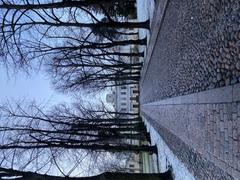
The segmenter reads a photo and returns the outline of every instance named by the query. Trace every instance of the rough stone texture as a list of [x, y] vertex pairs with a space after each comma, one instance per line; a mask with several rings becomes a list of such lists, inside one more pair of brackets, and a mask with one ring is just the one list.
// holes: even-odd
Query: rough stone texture
[[142, 103], [151, 102], [169, 97], [173, 97], [192, 93], [233, 84], [240, 82], [240, 0], [177, 0], [175, 1], [169, 1], [161, 27], [159, 31], [157, 42], [152, 54], [152, 57], [147, 71], [142, 81], [141, 100]]
[[144, 113], [143, 112], [144, 117], [148, 120], [164, 140], [173, 153], [179, 158], [193, 175], [196, 179], [203, 180], [213, 179], [216, 180], [233, 180], [233, 178], [218, 167], [204, 158], [198, 153], [192, 149], [180, 139], [158, 123], [154, 120], [152, 119]]
[[[186, 166], [190, 169], [197, 179], [239, 179], [240, 175], [240, 105], [239, 101], [234, 103], [220, 103], [216, 104], [212, 103], [210, 98], [208, 103], [202, 104], [182, 104], [168, 105], [153, 103], [146, 105], [147, 103], [178, 96], [185, 95], [216, 88], [236, 84], [240, 82], [240, 0], [170, 0], [168, 3], [159, 31], [152, 30], [157, 33], [156, 43], [152, 53], [146, 55], [151, 56], [148, 66], [145, 66], [145, 72], [141, 81], [140, 102], [143, 105], [141, 109], [148, 118], [152, 126], [156, 129], [166, 142], [170, 148]], [[239, 98], [240, 91], [233, 90], [233, 96]], [[182, 102], [181, 96], [177, 101]]]
[[[159, 172], [165, 172], [169, 169], [171, 169], [173, 178], [175, 180], [194, 180], [196, 179], [193, 175], [188, 169], [182, 162], [182, 160], [177, 157], [169, 147], [166, 143], [166, 140], [163, 139], [158, 131], [163, 132], [158, 126], [154, 126], [154, 127], [150, 124], [151, 120], [144, 118], [143, 119], [144, 121], [149, 133], [150, 133], [151, 137], [151, 144], [156, 145], [157, 145], [158, 149], [158, 155], [157, 153], [158, 161], [158, 166]], [[188, 153], [186, 150], [185, 153]], [[178, 153], [180, 152], [179, 150]]]
[[223, 103], [219, 104], [189, 104], [167, 105], [143, 105], [142, 110], [149, 119], [153, 127], [158, 129], [157, 130], [164, 139], [173, 152], [182, 160], [198, 179], [238, 179], [240, 176], [240, 103]]

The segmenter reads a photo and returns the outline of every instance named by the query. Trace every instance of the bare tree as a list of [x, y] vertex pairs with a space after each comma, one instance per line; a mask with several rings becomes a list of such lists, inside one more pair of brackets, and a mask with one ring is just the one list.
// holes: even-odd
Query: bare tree
[[141, 63], [137, 63], [133, 64], [122, 62], [111, 61], [111, 59], [105, 62], [102, 59], [102, 62], [99, 62], [99, 59], [92, 59], [92, 62], [86, 61], [82, 58], [80, 59], [76, 58], [76, 59], [63, 58], [60, 60], [52, 61], [48, 64], [49, 66], [48, 70], [52, 76], [53, 82], [56, 88], [65, 91], [76, 91], [82, 88], [90, 88], [96, 90], [102, 89], [107, 87], [123, 85], [130, 84], [138, 84], [140, 77], [140, 72], [142, 65]]
[[[148, 21], [144, 22], [125, 22], [114, 20], [105, 12], [103, 15], [108, 19], [104, 22], [96, 18], [96, 14], [84, 7], [88, 7], [92, 4], [96, 5], [96, 1], [89, 2], [85, 1], [54, 2], [50, 1], [42, 4], [38, 1], [29, 2], [21, 1], [8, 1], [2, 0], [2, 4], [0, 6], [3, 14], [1, 20], [1, 48], [6, 58], [13, 60], [15, 64], [20, 65], [28, 64], [31, 59], [38, 58], [42, 58], [48, 55], [56, 53], [59, 49], [69, 51], [76, 51], [83, 56], [103, 56], [107, 55], [130, 56], [142, 56], [142, 53], [125, 53], [106, 50], [89, 54], [89, 51], [83, 49], [100, 49], [112, 47], [118, 45], [123, 45], [135, 43], [141, 44], [146, 42], [132, 40], [116, 42], [105, 42], [100, 44], [94, 44], [89, 41], [86, 45], [82, 43], [82, 39], [87, 40], [90, 36], [82, 37], [81, 35], [83, 31], [92, 34], [89, 28], [93, 29], [110, 28], [118, 29], [139, 28], [148, 28]], [[106, 37], [106, 39], [111, 40], [111, 38]], [[101, 1], [97, 4], [100, 5]]]
[[[0, 165], [16, 167], [23, 169], [35, 166], [37, 172], [47, 172], [55, 166], [63, 175], [75, 173], [83, 161], [88, 161], [84, 164], [95, 163], [90, 166], [100, 163], [98, 157], [101, 153], [108, 152], [116, 154], [124, 152], [133, 153], [147, 152], [156, 153], [156, 146], [132, 144], [131, 141], [135, 141], [144, 140], [149, 141], [149, 136], [140, 118], [135, 115], [131, 117], [129, 112], [125, 114], [121, 113], [108, 111], [102, 108], [93, 110], [89, 108], [85, 108], [80, 104], [75, 105], [75, 107], [63, 105], [55, 106], [51, 111], [43, 111], [40, 107], [33, 103], [24, 108], [22, 103], [15, 106], [11, 105], [7, 105], [1, 106], [0, 147]], [[69, 162], [73, 167], [69, 169], [69, 164], [67, 168], [61, 166], [64, 157], [69, 157]], [[87, 158], [89, 160], [83, 160]]]
[[[17, 1], [13, 2], [8, 0], [1, 0], [0, 10], [1, 9], [11, 9], [16, 10], [35, 9], [47, 9], [60, 8], [79, 7], [90, 7], [96, 5], [104, 4], [105, 5], [113, 5], [111, 4], [118, 2], [119, 4], [119, 0], [110, 0], [106, 2], [105, 0], [90, 0], [92, 1], [86, 0], [79, 1], [75, 0], [65, 0], [56, 2], [52, 2], [52, 1], [40, 3], [39, 1], [31, 1], [33, 2], [27, 1], [28, 2], [22, 1]], [[124, 2], [128, 0], [123, 0], [120, 2]]]
[[[93, 1], [89, 2], [81, 1], [57, 2], [47, 1], [42, 4], [38, 1], [27, 2], [23, 1], [6, 1], [2, 0], [0, 7], [3, 11], [0, 43], [2, 51], [1, 54], [3, 61], [8, 64], [12, 62], [15, 67], [31, 67], [31, 62], [34, 61], [33, 65], [40, 65], [43, 63], [48, 65], [48, 69], [52, 76], [55, 87], [63, 91], [76, 91], [83, 88], [103, 89], [107, 87], [129, 84], [138, 84], [140, 77], [141, 63], [133, 63], [119, 61], [125, 57], [129, 58], [134, 57], [143, 57], [145, 53], [136, 51], [126, 52], [122, 51], [120, 47], [128, 45], [146, 45], [146, 38], [138, 40], [121, 37], [116, 40], [105, 33], [103, 36], [102, 42], [98, 42], [98, 36], [104, 29], [108, 31], [113, 29], [115, 34], [125, 35], [130, 34], [120, 29], [123, 29], [135, 27], [136, 23], [118, 21], [118, 19], [111, 16], [100, 2]], [[92, 5], [97, 6], [101, 9], [102, 14], [105, 18], [99, 20], [94, 12], [90, 10]], [[106, 4], [117, 3], [119, 1], [111, 1]]]
[[96, 176], [88, 177], [63, 177], [46, 175], [30, 172], [21, 171], [0, 167], [1, 172], [0, 177], [4, 177], [13, 179], [28, 180], [60, 180], [64, 179], [75, 180], [171, 180], [172, 178], [170, 170], [165, 173], [154, 174], [128, 173], [118, 173], [106, 172], [102, 174]]
[[[104, 117], [99, 113], [86, 114], [87, 111], [83, 111], [83, 109], [76, 109], [70, 108], [64, 105], [56, 107], [55, 109], [47, 113], [43, 112], [39, 107], [32, 103], [31, 106], [28, 106], [28, 111], [24, 110], [19, 104], [15, 110], [8, 106], [0, 107], [8, 120], [8, 125], [2, 126], [0, 130], [3, 134], [4, 142], [0, 145], [0, 149], [33, 149], [37, 148], [44, 149], [52, 148], [71, 149], [84, 149], [94, 151], [102, 150], [114, 152], [129, 151], [136, 152], [138, 153], [143, 151], [150, 152], [156, 152], [156, 147], [143, 145], [141, 146], [129, 144], [127, 140], [129, 139], [138, 140], [144, 138], [147, 140], [146, 134], [147, 134], [143, 124], [139, 118], [107, 117], [105, 114]], [[77, 110], [77, 114], [73, 112]]]

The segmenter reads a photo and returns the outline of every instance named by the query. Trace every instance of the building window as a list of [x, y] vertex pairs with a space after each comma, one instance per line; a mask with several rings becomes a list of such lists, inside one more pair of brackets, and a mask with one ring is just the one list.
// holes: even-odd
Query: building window
[[121, 89], [126, 89], [128, 87], [124, 86], [121, 86]]
[[121, 103], [122, 106], [126, 106], [126, 103], [124, 102]]
[[136, 172], [132, 169], [128, 170], [132, 173]]
[[130, 111], [133, 111], [134, 110], [132, 106], [130, 106]]
[[126, 108], [122, 108], [121, 111], [126, 111]]
[[138, 105], [137, 104], [133, 104], [133, 108], [138, 108]]
[[129, 167], [134, 168], [134, 165], [132, 164], [130, 164]]
[[126, 95], [126, 92], [121, 92], [122, 95]]
[[128, 99], [125, 97], [121, 97], [121, 100], [126, 101]]
[[133, 90], [134, 95], [135, 94], [138, 93], [138, 90]]

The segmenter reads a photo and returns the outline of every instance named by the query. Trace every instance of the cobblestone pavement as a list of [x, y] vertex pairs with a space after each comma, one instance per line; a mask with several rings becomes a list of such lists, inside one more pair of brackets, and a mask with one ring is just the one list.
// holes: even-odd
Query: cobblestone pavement
[[240, 82], [240, 0], [178, 0], [174, 1], [170, 0], [167, 6], [165, 15], [158, 35], [156, 44], [152, 54], [151, 60], [149, 66], [141, 84], [142, 86], [140, 100], [142, 104], [170, 97], [192, 93], [236, 83]]
[[[235, 84], [240, 83], [240, 0], [168, 0], [162, 22], [161, 21], [159, 31], [151, 31], [157, 38], [152, 53], [146, 56], [151, 57], [149, 63], [145, 68], [140, 86], [140, 96], [141, 110], [150, 123], [158, 132], [178, 158], [184, 163], [197, 179], [240, 179], [240, 106], [239, 101], [234, 103], [228, 102], [214, 103], [210, 102], [199, 104], [175, 104], [161, 105], [147, 104], [152, 102], [193, 93]], [[150, 46], [154, 44], [150, 40]], [[153, 18], [155, 22], [159, 19]]]
[[240, 102], [236, 103], [206, 104], [186, 104], [170, 105], [172, 104], [164, 105], [143, 105], [142, 110], [147, 118], [149, 119], [153, 127], [157, 128], [157, 130], [164, 139], [173, 152], [182, 160], [198, 179], [240, 179]]

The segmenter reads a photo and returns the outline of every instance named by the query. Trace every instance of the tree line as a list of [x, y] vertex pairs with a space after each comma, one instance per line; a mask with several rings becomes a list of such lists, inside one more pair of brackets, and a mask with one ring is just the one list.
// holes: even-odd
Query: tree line
[[[1, 53], [5, 64], [25, 68], [31, 66], [31, 62], [42, 64], [47, 64], [49, 71], [53, 78], [57, 88], [63, 90], [76, 91], [83, 87], [87, 87], [99, 89], [111, 86], [126, 84], [137, 84], [140, 77], [140, 70], [142, 65], [139, 63], [130, 63], [120, 59], [136, 57], [143, 57], [144, 53], [130, 51], [124, 52], [121, 50], [123, 46], [138, 45], [146, 45], [146, 38], [142, 39], [131, 39], [136, 32], [128, 33], [129, 29], [134, 28], [149, 28], [149, 21], [141, 22], [130, 22], [124, 19], [111, 15], [114, 13], [109, 10], [115, 7], [119, 7], [128, 1], [119, 2], [117, 1], [104, 2], [100, 1], [59, 1], [55, 2], [15, 1], [14, 2], [3, 0], [0, 8], [3, 12], [1, 20]], [[86, 22], [85, 17], [89, 20]]]
[[[129, 21], [129, 14], [134, 17], [135, 0], [110, 0], [106, 1], [100, 0], [61, 0], [57, 1], [25, 0], [0, 0], [1, 20], [0, 30], [1, 63], [16, 70], [27, 70], [37, 67], [43, 67], [49, 74], [56, 89], [65, 92], [78, 92], [84, 89], [100, 90], [108, 87], [135, 84], [139, 83], [142, 62], [133, 62], [128, 59], [144, 57], [144, 52], [139, 52], [137, 47], [130, 51], [130, 47], [146, 46], [147, 38], [137, 39], [137, 28], [149, 29], [149, 19], [143, 22]], [[26, 109], [20, 104], [13, 105], [9, 104], [0, 106], [1, 116], [5, 120], [0, 127], [2, 159], [0, 166], [7, 166], [12, 165], [10, 169], [1, 167], [0, 177], [20, 176], [20, 179], [62, 179], [62, 177], [44, 175], [32, 172], [20, 171], [12, 169], [16, 164], [18, 158], [24, 159], [20, 164], [23, 169], [37, 162], [41, 168], [36, 169], [40, 171], [50, 163], [49, 167], [53, 164], [61, 171], [56, 160], [59, 154], [66, 156], [70, 154], [79, 154], [78, 149], [87, 153], [109, 152], [113, 153], [126, 152], [138, 153], [142, 152], [157, 153], [157, 147], [150, 145], [150, 137], [139, 114], [116, 112], [109, 111], [106, 107], [96, 108], [87, 108], [79, 102], [77, 106], [57, 105], [50, 110], [45, 111], [35, 103], [30, 103]], [[71, 178], [62, 174], [68, 179], [148, 179], [166, 178], [165, 174], [138, 175], [134, 174], [106, 173], [95, 177], [77, 178]], [[134, 145], [130, 142], [138, 140], [149, 142], [145, 145]], [[42, 157], [40, 163], [38, 157]]]

